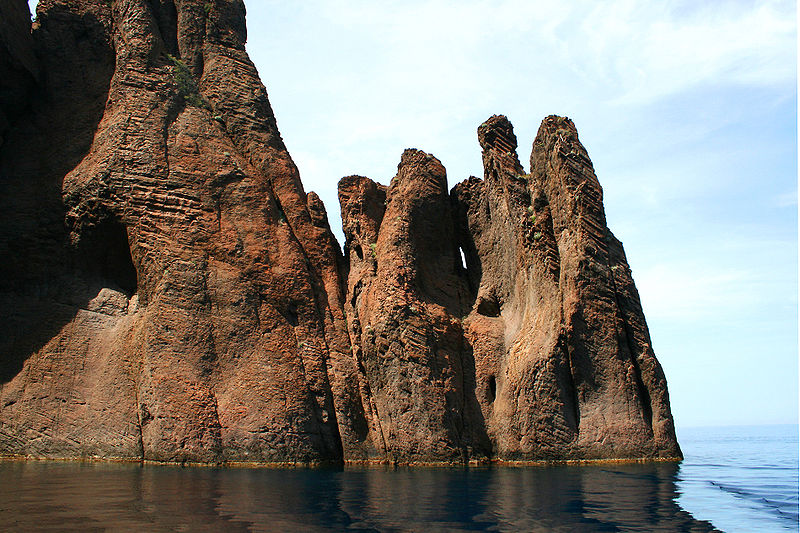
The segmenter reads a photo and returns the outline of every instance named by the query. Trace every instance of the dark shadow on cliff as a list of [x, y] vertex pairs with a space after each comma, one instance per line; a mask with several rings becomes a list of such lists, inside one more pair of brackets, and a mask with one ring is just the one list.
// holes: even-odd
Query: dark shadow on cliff
[[[0, 306], [0, 353], [2, 357], [0, 367], [0, 384], [9, 382], [21, 371], [26, 360], [58, 335], [82, 310], [107, 314], [124, 313], [129, 299], [137, 292], [137, 273], [132, 261], [125, 227], [113, 218], [103, 220], [85, 232], [78, 244], [73, 246], [62, 241], [60, 247], [53, 244], [51, 260], [47, 263], [39, 262], [41, 269], [15, 285], [11, 276], [3, 276]], [[105, 288], [106, 294], [117, 295], [117, 301], [103, 302], [98, 297]], [[33, 263], [36, 259], [23, 255]], [[17, 280], [23, 275], [18, 273]]]
[[28, 357], [43, 347], [99, 292], [101, 281], [82, 274], [80, 256], [70, 244], [65, 222], [66, 209], [62, 197], [62, 181], [88, 152], [98, 125], [103, 115], [114, 64], [114, 53], [101, 21], [89, 14], [78, 15], [62, 7], [54, 7], [40, 22], [41, 27], [33, 32], [34, 47], [42, 68], [42, 82], [30, 93], [30, 111], [18, 118], [8, 131], [0, 151], [0, 258], [0, 356], [0, 383], [6, 383], [19, 373]]
[[473, 234], [469, 229], [468, 218], [468, 211], [469, 205], [465, 202], [459, 200], [454, 187], [449, 193], [450, 207], [454, 232], [455, 244], [457, 252], [463, 262], [457, 269], [460, 276], [464, 280], [467, 287], [468, 300], [463, 302], [461, 311], [463, 316], [469, 315], [476, 301], [483, 273], [482, 265]]
[[461, 368], [463, 380], [463, 397], [461, 406], [462, 420], [463, 425], [461, 431], [462, 439], [462, 445], [466, 447], [465, 460], [474, 459], [483, 456], [488, 458], [493, 456], [492, 444], [488, 434], [485, 417], [477, 398], [478, 389], [474, 356], [472, 346], [465, 337], [463, 341], [464, 345], [461, 354]]

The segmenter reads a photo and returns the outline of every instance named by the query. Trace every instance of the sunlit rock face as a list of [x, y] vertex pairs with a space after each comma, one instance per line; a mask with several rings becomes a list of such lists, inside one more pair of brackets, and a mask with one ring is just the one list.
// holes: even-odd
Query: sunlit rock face
[[386, 188], [362, 177], [346, 177], [338, 185], [350, 268], [345, 306], [373, 435], [385, 455], [399, 461], [449, 460], [490, 458], [509, 461], [655, 457], [679, 458], [664, 375], [653, 353], [637, 293], [621, 245], [605, 225], [601, 188], [571, 120], [553, 116], [545, 119], [533, 144], [530, 173], [525, 172], [516, 155], [517, 141], [508, 119], [495, 115], [477, 129], [483, 153], [484, 179], [470, 178], [447, 192], [444, 168], [435, 157], [416, 150], [406, 150], [391, 184]]
[[679, 457], [663, 373], [653, 354], [639, 301], [621, 246], [606, 227], [600, 186], [570, 120], [548, 116], [534, 142], [529, 175], [520, 166], [510, 122], [493, 116], [477, 131], [486, 173], [447, 190], [446, 170], [433, 155], [407, 149], [389, 187], [362, 177], [343, 178], [339, 189], [346, 239], [344, 258], [330, 229], [321, 200], [303, 189], [299, 174], [282, 141], [263, 85], [245, 51], [244, 4], [239, 0], [41, 0], [32, 29], [24, 0], [8, 0], [0, 5], [0, 389], [0, 454], [71, 458], [90, 457], [205, 463], [250, 462], [306, 464], [376, 461], [404, 463], [603, 458]]

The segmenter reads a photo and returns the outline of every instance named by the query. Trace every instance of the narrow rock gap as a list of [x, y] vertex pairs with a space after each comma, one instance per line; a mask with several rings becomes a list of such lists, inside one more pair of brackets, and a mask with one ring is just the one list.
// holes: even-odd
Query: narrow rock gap
[[494, 375], [490, 375], [488, 381], [488, 390], [487, 388], [489, 402], [492, 403], [496, 400], [497, 390], [496, 378]]
[[175, 55], [179, 55], [177, 35], [177, 11], [173, 1], [155, 0], [149, 0], [148, 4], [153, 18], [158, 28], [162, 41], [168, 53]]
[[[134, 382], [134, 387], [135, 405], [137, 420], [138, 436], [140, 452], [140, 460], [145, 461], [145, 451], [143, 437], [142, 404], [141, 406], [140, 400], [138, 383]], [[140, 376], [141, 374], [141, 368], [140, 370]]]
[[298, 326], [299, 322], [298, 309], [296, 302], [292, 301], [286, 307], [282, 313], [287, 322], [294, 327]]
[[574, 418], [574, 424], [576, 437], [580, 429], [580, 410], [578, 390], [575, 379], [572, 361], [572, 355], [567, 345], [563, 330], [559, 337], [557, 346], [558, 346], [566, 365], [568, 385], [571, 393], [570, 398], [572, 402], [572, 414]]
[[[330, 351], [326, 336], [324, 318], [318, 325], [326, 351], [320, 357], [321, 372], [324, 377], [323, 389], [319, 390], [314, 387], [306, 372], [302, 354], [298, 353], [298, 359], [302, 366], [304, 379], [309, 385], [309, 389], [313, 394], [319, 391], [323, 394], [324, 400], [321, 406], [316, 400], [314, 404], [314, 414], [317, 422], [318, 434], [323, 446], [327, 448], [327, 440], [323, 428], [328, 427], [333, 431], [331, 436], [335, 441], [336, 449], [331, 451], [339, 456], [336, 460], [343, 459], [344, 446], [340, 435], [333, 395], [333, 391], [328, 373], [328, 355]], [[321, 300], [325, 290], [321, 275], [314, 267], [305, 249], [297, 236], [288, 219], [278, 196], [273, 187], [271, 182], [268, 182], [268, 193], [275, 203], [278, 211], [278, 224], [285, 224], [293, 241], [304, 260], [311, 283], [311, 294], [318, 317], [325, 317], [324, 309], [328, 308], [327, 302]], [[294, 326], [299, 325], [299, 315], [296, 302], [290, 302], [286, 310], [285, 318]], [[330, 418], [328, 422], [323, 421], [321, 410], [324, 408], [329, 414]]]

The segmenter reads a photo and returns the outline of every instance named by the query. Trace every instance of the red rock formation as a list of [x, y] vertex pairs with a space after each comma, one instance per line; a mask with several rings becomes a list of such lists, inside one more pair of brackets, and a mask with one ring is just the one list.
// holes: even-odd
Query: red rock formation
[[[244, 6], [240, 1], [41, 1], [33, 37], [46, 77], [30, 116], [19, 120], [2, 153], [5, 205], [4, 216], [11, 220], [26, 211], [50, 210], [61, 224], [32, 220], [3, 226], [2, 244], [21, 253], [19, 264], [4, 265], [4, 278], [14, 280], [13, 287], [5, 286], [3, 313], [13, 324], [2, 336], [17, 365], [6, 369], [0, 394], [0, 446], [4, 453], [60, 456], [140, 457], [167, 461], [267, 461], [312, 462], [342, 459], [342, 435], [349, 441], [358, 413], [346, 411], [340, 434], [333, 400], [343, 409], [357, 409], [361, 402], [340, 376], [330, 381], [328, 370], [353, 366], [341, 303], [338, 249], [318, 198], [304, 193], [296, 168], [282, 142], [263, 86], [245, 52]], [[45, 275], [31, 280], [27, 268], [43, 269], [35, 251], [38, 234], [50, 232], [54, 238], [42, 237], [58, 258]], [[60, 315], [34, 346], [27, 345], [35, 320], [55, 308]], [[15, 187], [34, 174], [47, 199], [33, 187], [19, 192]], [[26, 161], [47, 152], [46, 172]], [[20, 317], [20, 299], [31, 311]], [[21, 281], [35, 295], [20, 294]], [[52, 130], [41, 127], [46, 119], [56, 122]], [[15, 234], [29, 241], [16, 247]]]
[[621, 247], [605, 226], [599, 185], [570, 121], [548, 117], [534, 143], [531, 175], [525, 175], [517, 159], [511, 125], [502, 117], [493, 117], [478, 130], [487, 176], [462, 182], [448, 195], [444, 167], [431, 155], [408, 149], [389, 188], [355, 176], [339, 183], [348, 259], [344, 261], [318, 196], [305, 192], [279, 132], [263, 86], [245, 51], [244, 7], [241, 0], [41, 0], [31, 34], [23, 0], [8, 0], [0, 6], [0, 257], [0, 454], [54, 457], [113, 457], [165, 461], [311, 463], [348, 461], [455, 462], [476, 459], [543, 459], [678, 456], [663, 374], [653, 355], [641, 309]]
[[350, 264], [347, 311], [356, 358], [361, 371], [362, 393], [371, 428], [371, 439], [379, 455], [398, 462], [440, 461], [449, 462], [489, 456], [489, 445], [475, 398], [475, 372], [460, 320], [462, 310], [469, 306], [469, 293], [455, 242], [444, 166], [433, 156], [417, 150], [406, 150], [388, 191], [365, 178], [351, 177], [340, 181], [339, 192]]
[[602, 205], [602, 191], [570, 120], [548, 116], [534, 141], [530, 175], [525, 173], [516, 155], [517, 142], [507, 118], [495, 115], [477, 129], [485, 168], [485, 180], [471, 178], [456, 186], [448, 197], [444, 167], [435, 158], [422, 152], [407, 149], [388, 190], [362, 177], [344, 178], [339, 187], [349, 263], [347, 311], [352, 337], [375, 447], [391, 459], [407, 462], [492, 458], [511, 461], [652, 457], [679, 457], [663, 373], [653, 354], [638, 297], [621, 246], [606, 226]]
[[485, 170], [485, 181], [471, 179], [453, 188], [468, 259], [477, 296], [475, 308], [465, 320], [466, 336], [474, 346], [479, 387], [487, 391], [482, 405], [496, 457], [512, 460], [538, 458], [679, 457], [663, 372], [654, 357], [638, 297], [620, 244], [607, 228], [602, 203], [602, 190], [571, 120], [553, 116], [545, 119], [533, 144], [530, 174], [525, 174], [516, 156], [516, 138], [506, 117], [493, 116], [478, 129]]

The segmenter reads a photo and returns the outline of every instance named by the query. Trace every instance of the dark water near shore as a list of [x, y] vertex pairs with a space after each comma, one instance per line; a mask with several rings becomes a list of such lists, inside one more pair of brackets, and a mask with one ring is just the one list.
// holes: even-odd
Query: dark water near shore
[[687, 460], [681, 465], [671, 464], [538, 467], [534, 468], [288, 470], [188, 468], [128, 465], [32, 462], [0, 463], [0, 531], [471, 531], [712, 531], [712, 525], [727, 531], [798, 531], [797, 426], [778, 428], [732, 428], [696, 430], [680, 435]]

